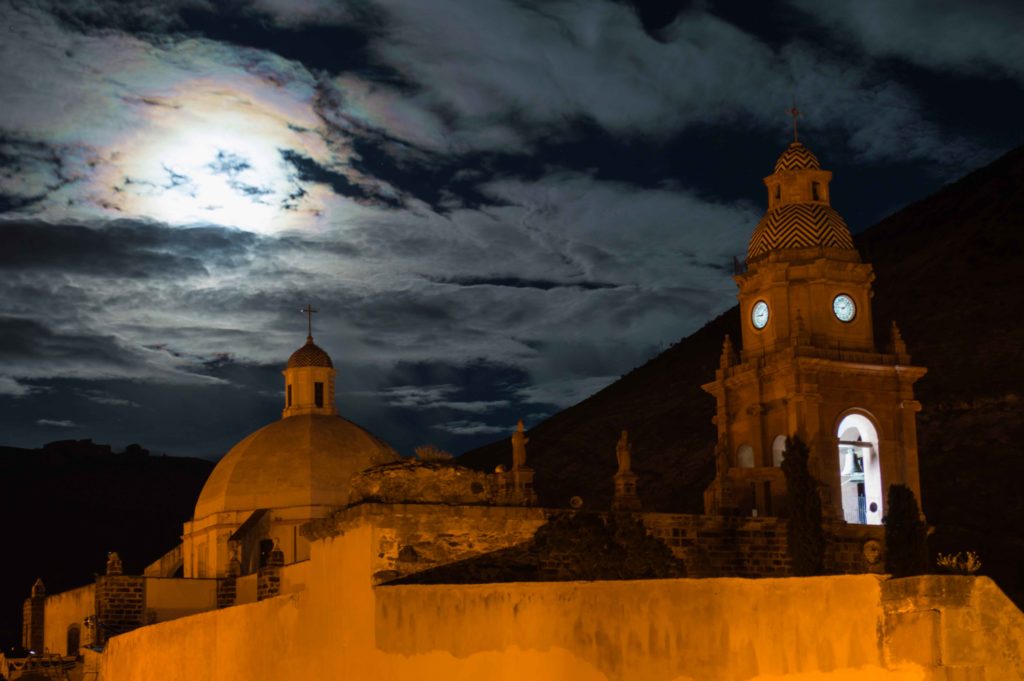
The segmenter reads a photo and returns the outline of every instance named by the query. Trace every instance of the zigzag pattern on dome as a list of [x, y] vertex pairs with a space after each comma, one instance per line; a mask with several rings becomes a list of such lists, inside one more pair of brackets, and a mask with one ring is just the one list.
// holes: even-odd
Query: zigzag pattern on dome
[[793, 142], [789, 146], [780, 156], [777, 160], [774, 167], [774, 172], [807, 169], [820, 169], [820, 164], [817, 158], [809, 149], [799, 142]]
[[843, 218], [829, 206], [818, 204], [789, 204], [768, 212], [760, 221], [751, 238], [748, 250], [748, 259], [753, 259], [774, 250], [801, 248], [819, 246], [850, 249], [854, 248], [852, 237]]

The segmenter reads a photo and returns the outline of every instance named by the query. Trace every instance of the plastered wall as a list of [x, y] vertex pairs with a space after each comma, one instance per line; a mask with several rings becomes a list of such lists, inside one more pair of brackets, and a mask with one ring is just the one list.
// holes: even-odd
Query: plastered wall
[[[953, 668], [943, 660], [956, 660], [958, 668], [988, 680], [1021, 678], [1019, 651], [1024, 630], [1024, 618], [988, 579], [950, 578], [954, 587], [934, 587], [936, 577], [890, 582], [875, 574], [796, 579], [727, 579], [467, 585], [463, 586], [370, 586], [377, 540], [370, 526], [348, 528], [344, 535], [315, 541], [302, 592], [147, 627], [110, 639], [102, 664], [104, 680], [242, 678], [251, 681], [293, 679], [530, 679], [534, 681], [609, 679], [741, 681], [779, 679], [933, 679]], [[914, 611], [937, 613], [923, 638]]]
[[84, 625], [85, 618], [95, 613], [95, 584], [90, 584], [85, 586], [49, 596], [47, 596], [45, 603], [44, 628], [44, 645], [47, 652], [67, 654], [68, 627], [73, 626], [79, 627], [80, 645], [90, 644], [91, 634]]

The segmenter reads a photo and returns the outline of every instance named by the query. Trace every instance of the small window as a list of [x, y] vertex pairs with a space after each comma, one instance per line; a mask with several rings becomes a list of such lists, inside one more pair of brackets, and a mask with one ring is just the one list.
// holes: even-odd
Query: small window
[[812, 200], [816, 201], [820, 201], [820, 187], [818, 182], [812, 182], [811, 184], [812, 196]]
[[754, 455], [754, 450], [752, 446], [748, 444], [744, 444], [739, 447], [736, 454], [737, 462], [737, 466], [741, 468], [752, 468], [755, 466]]
[[766, 480], [763, 484], [764, 494], [763, 505], [764, 503], [765, 516], [774, 516], [774, 512], [772, 495], [771, 482]]
[[781, 467], [786, 446], [786, 435], [779, 435], [773, 440], [772, 449], [773, 460], [771, 464], [775, 467]]
[[314, 396], [315, 406], [318, 407], [323, 407], [324, 389], [324, 384], [321, 382], [316, 382], [314, 386], [315, 392]]
[[292, 406], [292, 386], [289, 384], [286, 391], [286, 406]]
[[274, 543], [272, 539], [261, 539], [259, 545], [259, 567], [266, 567], [269, 561], [270, 554], [273, 550]]

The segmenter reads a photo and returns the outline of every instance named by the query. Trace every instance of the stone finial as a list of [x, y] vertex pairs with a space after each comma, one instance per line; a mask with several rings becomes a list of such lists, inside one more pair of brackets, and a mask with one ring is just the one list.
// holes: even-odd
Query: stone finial
[[513, 452], [513, 470], [522, 468], [526, 466], [526, 444], [530, 441], [525, 435], [524, 422], [520, 419], [517, 425], [517, 429], [511, 437]]
[[41, 578], [37, 578], [33, 584], [31, 588], [31, 598], [37, 598], [45, 596], [46, 591], [45, 586]]
[[616, 448], [616, 456], [618, 464], [618, 473], [628, 473], [631, 469], [631, 447], [628, 438], [628, 430], [622, 430]]
[[890, 330], [890, 337], [887, 349], [890, 354], [894, 354], [900, 356], [907, 356], [907, 348], [896, 322], [892, 320]]
[[720, 368], [725, 369], [736, 364], [736, 358], [734, 348], [730, 336], [726, 334], [723, 342], [722, 351], [720, 359]]
[[107, 575], [119, 575], [123, 574], [123, 568], [122, 561], [117, 552], [108, 552], [105, 573]]

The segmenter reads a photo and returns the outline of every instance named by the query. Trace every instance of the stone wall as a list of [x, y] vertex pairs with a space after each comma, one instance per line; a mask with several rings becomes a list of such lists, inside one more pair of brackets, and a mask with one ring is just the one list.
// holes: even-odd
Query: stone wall
[[22, 641], [22, 647], [28, 650], [35, 650], [40, 652], [44, 649], [45, 603], [45, 591], [40, 580], [35, 585], [33, 587], [31, 596], [24, 601], [23, 606]]
[[376, 504], [362, 504], [345, 510], [330, 519], [315, 524], [310, 530], [314, 536], [325, 537], [334, 536], [355, 525], [370, 521], [374, 528], [373, 580], [375, 584], [390, 581], [431, 568], [464, 560], [489, 552], [529, 542], [538, 528], [546, 522], [547, 516], [542, 509], [521, 507], [477, 506], [454, 506], [415, 504], [380, 505]]
[[[782, 577], [792, 575], [791, 560], [787, 553], [786, 522], [776, 517], [749, 517], [646, 513], [641, 517], [649, 532], [663, 541], [685, 563], [688, 577]], [[869, 564], [864, 555], [864, 543], [872, 539], [882, 543], [885, 530], [880, 526], [838, 524], [827, 526], [826, 532], [829, 541], [826, 553], [826, 572], [834, 574], [854, 574], [881, 571], [881, 563]]]
[[146, 612], [145, 577], [119, 574], [98, 575], [95, 587], [96, 598], [97, 642], [102, 644], [110, 637], [146, 624]]
[[890, 582], [877, 574], [781, 579], [679, 579], [643, 581], [370, 586], [379, 540], [371, 526], [352, 522], [339, 534], [314, 543], [305, 591], [139, 629], [110, 640], [103, 657], [103, 681], [157, 678], [167, 681], [220, 678], [272, 681], [307, 679], [530, 679], [534, 681], [671, 681], [773, 681], [807, 679], [826, 681], [922, 681], [926, 679], [1005, 681], [1024, 678], [1021, 662], [1024, 616], [986, 578], [915, 578]]
[[85, 586], [48, 596], [45, 605], [45, 649], [52, 653], [68, 654], [68, 642], [70, 630], [77, 627], [79, 646], [85, 646], [93, 643], [94, 627], [87, 626], [95, 612], [95, 585], [91, 584]]

